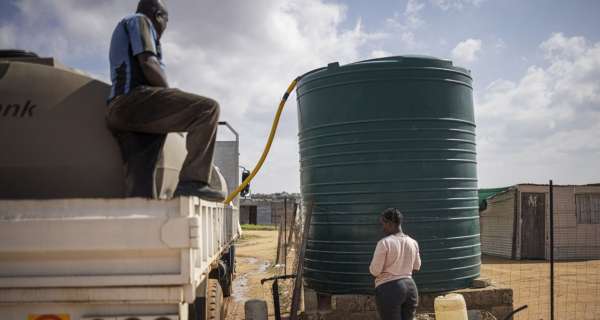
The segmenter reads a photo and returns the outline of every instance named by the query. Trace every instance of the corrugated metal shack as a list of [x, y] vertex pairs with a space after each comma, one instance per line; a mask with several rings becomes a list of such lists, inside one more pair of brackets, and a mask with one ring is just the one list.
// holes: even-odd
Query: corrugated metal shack
[[[286, 201], [278, 199], [276, 200], [252, 199], [242, 199], [240, 203], [240, 224], [276, 225], [279, 224], [283, 216], [287, 214], [288, 221], [291, 221], [293, 213], [295, 201], [297, 201], [293, 198], [291, 198]], [[287, 205], [287, 211], [285, 210], [284, 201]]]
[[240, 224], [253, 224], [268, 225], [272, 224], [271, 202], [267, 200], [242, 199], [240, 202]]
[[[480, 190], [480, 220], [482, 253], [484, 254], [514, 259], [549, 259], [550, 248], [549, 243], [549, 185], [520, 184], [511, 187]], [[591, 185], [554, 185], [554, 231], [555, 259], [565, 260], [574, 259], [600, 259], [600, 183]]]

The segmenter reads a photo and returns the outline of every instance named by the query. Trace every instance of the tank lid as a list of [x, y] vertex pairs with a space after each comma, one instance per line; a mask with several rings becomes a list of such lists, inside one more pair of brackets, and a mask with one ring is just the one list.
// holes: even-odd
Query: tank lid
[[393, 56], [364, 60], [344, 65], [340, 65], [339, 62], [335, 62], [328, 64], [328, 66], [310, 71], [301, 77], [303, 78], [310, 75], [309, 79], [313, 77], [319, 77], [327, 73], [342, 71], [352, 71], [361, 70], [365, 68], [388, 68], [392, 67], [405, 68], [433, 68], [446, 69], [452, 71], [458, 72], [470, 77], [470, 70], [460, 67], [454, 66], [452, 61], [431, 56], [425, 55], [402, 55], [400, 56]]
[[3, 49], [5, 50], [0, 50], [0, 58], [21, 58], [25, 57], [30, 58], [36, 58], [40, 57], [36, 53], [29, 51], [17, 49]]
[[431, 66], [440, 67], [453, 67], [452, 61], [444, 59], [440, 59], [436, 57], [425, 55], [405, 55], [401, 56], [394, 56], [378, 58], [360, 61], [355, 63], [349, 64], [350, 65], [370, 64], [377, 63], [397, 63], [407, 67], [421, 67], [426, 66], [433, 67]]

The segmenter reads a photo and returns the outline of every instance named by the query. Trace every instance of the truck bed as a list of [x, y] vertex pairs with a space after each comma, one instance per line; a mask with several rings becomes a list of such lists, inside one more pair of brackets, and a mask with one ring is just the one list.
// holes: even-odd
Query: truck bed
[[220, 203], [208, 202], [192, 197], [182, 197], [166, 201], [134, 198], [120, 199], [0, 200], [0, 303], [23, 302], [45, 302], [76, 301], [82, 299], [93, 301], [98, 299], [143, 301], [147, 299], [193, 302], [196, 296], [195, 289], [205, 278], [213, 265], [221, 255], [241, 234], [237, 209]]

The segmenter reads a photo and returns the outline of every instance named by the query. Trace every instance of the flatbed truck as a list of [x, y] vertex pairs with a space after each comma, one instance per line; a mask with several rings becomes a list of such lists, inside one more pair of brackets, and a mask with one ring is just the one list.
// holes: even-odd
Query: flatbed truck
[[[125, 170], [118, 143], [104, 123], [109, 86], [78, 71], [61, 65], [52, 58], [42, 58], [25, 51], [0, 51], [0, 320], [191, 320], [224, 319], [225, 300], [231, 293], [235, 264], [235, 242], [241, 235], [237, 199], [230, 205], [202, 200], [195, 197], [172, 197], [185, 152], [184, 136], [171, 133], [157, 148], [148, 173], [152, 181], [146, 197], [131, 196], [130, 170]], [[237, 136], [235, 142], [226, 145], [233, 148], [214, 171], [211, 183], [228, 193], [238, 180]]]

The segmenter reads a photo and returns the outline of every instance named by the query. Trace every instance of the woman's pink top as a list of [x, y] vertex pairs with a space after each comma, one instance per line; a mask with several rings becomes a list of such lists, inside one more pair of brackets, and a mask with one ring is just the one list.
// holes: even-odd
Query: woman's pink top
[[421, 262], [418, 244], [414, 239], [402, 233], [390, 235], [380, 240], [377, 244], [369, 270], [371, 274], [375, 277], [375, 287], [390, 281], [406, 278], [412, 278], [412, 270], [420, 270]]

